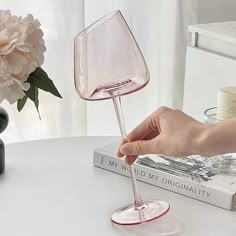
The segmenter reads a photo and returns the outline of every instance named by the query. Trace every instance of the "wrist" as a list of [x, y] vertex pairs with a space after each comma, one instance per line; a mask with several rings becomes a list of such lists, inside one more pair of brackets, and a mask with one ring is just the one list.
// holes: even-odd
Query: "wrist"
[[198, 150], [200, 155], [209, 157], [223, 154], [231, 152], [233, 152], [235, 148], [234, 141], [232, 143], [232, 139], [230, 134], [229, 136], [229, 130], [225, 129], [223, 122], [217, 122], [219, 123], [205, 124], [202, 128], [201, 134], [199, 137], [198, 146]]
[[214, 145], [213, 143], [215, 140], [214, 136], [214, 132], [216, 124], [202, 124], [202, 125], [199, 129], [198, 135], [196, 139], [196, 149], [195, 151], [197, 155], [206, 156], [208, 157], [211, 156], [215, 155]]

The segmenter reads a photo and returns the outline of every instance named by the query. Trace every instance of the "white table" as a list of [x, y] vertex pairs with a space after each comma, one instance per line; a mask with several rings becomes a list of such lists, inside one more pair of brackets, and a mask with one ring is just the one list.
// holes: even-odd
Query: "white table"
[[34, 141], [6, 145], [6, 173], [0, 177], [0, 234], [4, 236], [60, 236], [99, 235], [103, 236], [130, 235], [164, 235], [174, 230], [181, 230], [177, 235], [195, 236], [204, 235], [211, 236], [225, 235], [236, 235], [236, 212], [231, 212], [172, 192], [139, 182], [140, 191], [143, 198], [157, 198], [164, 199], [171, 204], [171, 210], [166, 216], [154, 222], [133, 227], [119, 227], [112, 224], [110, 218], [112, 211], [132, 200], [132, 192], [129, 178], [121, 176], [92, 166], [93, 149], [116, 139], [118, 137], [80, 137], [78, 138], [66, 138]]

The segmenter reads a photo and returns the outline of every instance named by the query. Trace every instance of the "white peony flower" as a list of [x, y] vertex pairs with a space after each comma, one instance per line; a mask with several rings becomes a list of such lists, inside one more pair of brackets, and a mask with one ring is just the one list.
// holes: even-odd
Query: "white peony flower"
[[23, 90], [27, 91], [31, 85], [27, 83], [24, 83], [27, 79], [29, 75], [38, 67], [42, 66], [44, 59], [44, 53], [46, 50], [44, 43], [42, 30], [40, 28], [40, 24], [38, 20], [34, 19], [32, 15], [28, 15], [24, 18], [11, 15], [10, 11], [0, 10], [0, 103], [5, 99], [9, 101], [11, 104], [15, 102], [19, 99], [24, 97], [25, 94]]

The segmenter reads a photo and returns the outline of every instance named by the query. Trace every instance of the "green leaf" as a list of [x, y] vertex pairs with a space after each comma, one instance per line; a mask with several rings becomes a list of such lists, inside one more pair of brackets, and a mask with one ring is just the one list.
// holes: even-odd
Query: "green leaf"
[[21, 99], [18, 99], [17, 104], [17, 108], [19, 112], [21, 111], [25, 104], [27, 100], [27, 96], [25, 96]]
[[34, 85], [30, 85], [30, 88], [26, 91], [24, 91], [24, 92], [28, 98], [34, 102], [35, 100], [36, 95], [35, 92], [35, 86]]
[[35, 91], [35, 98], [34, 102], [37, 109], [38, 110], [39, 105], [38, 92], [38, 88], [36, 87], [34, 87]]
[[30, 74], [27, 80], [30, 84], [35, 86], [56, 96], [62, 98], [62, 97], [55, 86], [53, 82], [48, 76], [47, 74], [42, 68], [38, 67], [35, 71]]
[[40, 112], [39, 111], [39, 107], [38, 109], [39, 105], [38, 92], [38, 88], [31, 84], [29, 90], [25, 91], [24, 91], [27, 97], [34, 102], [36, 108], [40, 119], [41, 120]]
[[35, 88], [35, 98], [34, 103], [38, 113], [40, 121], [41, 119], [40, 112], [39, 111], [39, 107], [38, 109], [39, 105], [38, 92], [38, 88], [37, 87], [33, 87]]

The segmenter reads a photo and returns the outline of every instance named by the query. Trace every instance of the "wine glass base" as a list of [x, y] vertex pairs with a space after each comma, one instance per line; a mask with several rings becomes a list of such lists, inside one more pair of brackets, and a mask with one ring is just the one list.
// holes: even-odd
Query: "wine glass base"
[[121, 208], [117, 210], [112, 214], [111, 218], [112, 222], [113, 222], [119, 225], [135, 225], [140, 224], [145, 222], [149, 222], [161, 217], [166, 214], [169, 210], [170, 206], [167, 202], [159, 200], [144, 200], [141, 205], [137, 207], [133, 204], [128, 205]]
[[234, 153], [230, 154], [226, 154], [213, 157], [208, 158], [207, 164], [212, 168], [215, 172], [230, 175], [236, 175], [236, 154]]

